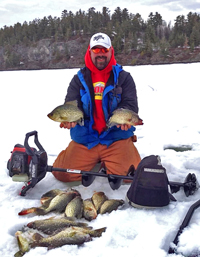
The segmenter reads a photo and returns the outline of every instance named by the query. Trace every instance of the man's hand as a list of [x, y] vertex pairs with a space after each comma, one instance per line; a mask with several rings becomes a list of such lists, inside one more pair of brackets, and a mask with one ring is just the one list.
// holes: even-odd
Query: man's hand
[[116, 128], [121, 128], [121, 130], [125, 130], [126, 131], [131, 128], [131, 125], [129, 124], [121, 124], [123, 125], [120, 124], [116, 126], [118, 127]]
[[74, 128], [77, 124], [77, 122], [64, 122], [60, 123], [60, 128], [65, 128], [69, 129]]

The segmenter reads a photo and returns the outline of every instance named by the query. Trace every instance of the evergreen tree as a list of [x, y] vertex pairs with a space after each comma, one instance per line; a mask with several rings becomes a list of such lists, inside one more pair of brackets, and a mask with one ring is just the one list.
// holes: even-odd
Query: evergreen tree
[[122, 22], [122, 12], [120, 7], [117, 7], [114, 11], [114, 12], [111, 17], [112, 19], [113, 24], [115, 27], [116, 23], [117, 23], [121, 24]]
[[200, 15], [199, 15], [196, 13], [189, 12], [187, 16], [186, 29], [186, 33], [189, 38], [191, 34], [193, 29], [197, 23], [198, 24], [200, 21]]
[[192, 31], [190, 35], [189, 42], [190, 42], [190, 46], [193, 48], [200, 45], [200, 23], [197, 23], [193, 26]]
[[109, 22], [110, 22], [110, 12], [109, 8], [105, 7], [103, 7], [102, 12], [102, 25], [105, 29], [107, 27]]
[[[100, 31], [106, 33], [111, 37], [115, 52], [117, 54], [121, 53], [130, 54], [132, 50], [144, 49], [143, 52], [151, 56], [154, 48], [159, 49], [162, 55], [167, 54], [167, 50], [171, 47], [188, 46], [192, 49], [200, 45], [200, 14], [189, 12], [186, 18], [183, 14], [176, 17], [174, 27], [162, 20], [162, 16], [157, 12], [149, 14], [147, 21], [144, 21], [139, 13], [134, 14], [129, 12], [127, 8], [122, 9], [118, 6], [111, 15], [110, 9], [104, 6], [102, 12], [96, 11], [94, 7], [89, 8], [87, 12], [83, 11], [80, 8], [75, 14], [71, 11], [63, 10], [60, 18], [54, 17], [50, 15], [41, 19], [35, 19], [27, 24], [26, 20], [23, 24], [17, 23], [11, 27], [4, 26], [4, 28], [0, 30], [0, 46], [5, 48], [9, 46], [9, 49], [2, 49], [6, 52], [5, 57], [7, 66], [18, 65], [19, 55], [17, 56], [16, 50], [18, 45], [24, 44], [28, 47], [42, 39], [48, 38], [56, 41], [63, 40], [67, 41], [76, 36], [82, 37], [80, 42], [84, 42], [90, 38], [92, 34]], [[57, 58], [59, 59], [61, 54], [57, 49]], [[84, 46], [82, 51], [85, 51]]]

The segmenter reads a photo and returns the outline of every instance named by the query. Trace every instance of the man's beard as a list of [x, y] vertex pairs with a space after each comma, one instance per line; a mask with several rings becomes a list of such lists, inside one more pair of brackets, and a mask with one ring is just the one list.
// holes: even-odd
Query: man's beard
[[[108, 64], [107, 59], [107, 57], [103, 56], [99, 56], [95, 58], [95, 65], [99, 70], [103, 70]], [[100, 59], [104, 59], [100, 61], [97, 60]]]

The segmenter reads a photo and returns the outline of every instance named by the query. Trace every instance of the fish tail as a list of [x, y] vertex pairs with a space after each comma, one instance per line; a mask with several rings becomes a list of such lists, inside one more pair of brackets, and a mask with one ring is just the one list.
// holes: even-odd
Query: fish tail
[[38, 215], [44, 215], [48, 213], [45, 208], [36, 208], [35, 213]]
[[41, 241], [44, 237], [40, 234], [38, 233], [34, 233], [36, 234], [33, 234], [32, 238], [33, 242], [31, 244], [31, 248], [36, 248], [34, 247], [40, 246], [40, 239]]
[[88, 224], [83, 222], [78, 222], [77, 225], [79, 227], [88, 227]]
[[101, 237], [103, 232], [105, 232], [107, 228], [106, 227], [102, 227], [104, 228], [97, 229], [92, 232], [95, 232], [91, 235], [94, 237]]
[[22, 211], [18, 213], [18, 215], [22, 216], [20, 215], [25, 215], [29, 214], [34, 213], [37, 215], [44, 215], [48, 212], [44, 211], [46, 210], [42, 208], [33, 207], [31, 208], [22, 210]]
[[31, 213], [35, 213], [37, 208], [33, 207], [31, 208], [25, 209], [19, 212], [18, 215], [26, 215]]
[[24, 252], [23, 252], [20, 250], [14, 254], [14, 257], [21, 257], [26, 253]]

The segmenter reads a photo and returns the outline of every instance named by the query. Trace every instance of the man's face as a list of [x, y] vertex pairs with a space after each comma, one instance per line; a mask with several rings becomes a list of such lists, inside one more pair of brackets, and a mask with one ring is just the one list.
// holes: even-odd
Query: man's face
[[[102, 52], [102, 50], [98, 53], [94, 53], [91, 48], [90, 52], [91, 58], [91, 59], [93, 63], [99, 70], [103, 70], [108, 64], [111, 58], [112, 54], [112, 50], [110, 47], [108, 52]], [[93, 48], [104, 49], [102, 48], [106, 49], [104, 47], [100, 46], [96, 46]]]

